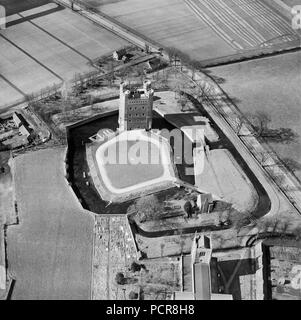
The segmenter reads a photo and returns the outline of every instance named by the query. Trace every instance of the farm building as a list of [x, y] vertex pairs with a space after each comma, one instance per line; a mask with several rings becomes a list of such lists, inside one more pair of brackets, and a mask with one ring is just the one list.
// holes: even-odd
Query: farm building
[[31, 128], [30, 130], [29, 126], [27, 126], [23, 124], [22, 124], [19, 129], [20, 134], [28, 138], [31, 134]]
[[125, 58], [127, 53], [126, 50], [127, 49], [119, 49], [121, 50], [117, 50], [113, 52], [113, 59], [117, 61], [119, 61], [123, 60], [124, 56]]
[[30, 126], [26, 119], [24, 118], [22, 114], [15, 112], [13, 115], [13, 120], [18, 128], [19, 130], [19, 134], [28, 139], [31, 135], [33, 130]]
[[201, 212], [202, 213], [208, 213], [212, 212], [213, 208], [213, 199], [212, 194], [200, 194], [197, 199], [197, 205]]
[[28, 124], [26, 120], [25, 119], [22, 114], [16, 112], [14, 113], [13, 114], [13, 120], [18, 128], [19, 127], [22, 125], [25, 125], [25, 123], [28, 127]]
[[212, 283], [214, 283], [213, 278], [215, 277], [214, 270], [211, 270], [212, 256], [211, 239], [206, 236], [195, 235], [194, 239], [192, 243], [191, 254], [192, 291], [175, 292], [173, 296], [173, 300], [232, 300], [232, 295], [226, 294], [218, 294], [212, 293]]

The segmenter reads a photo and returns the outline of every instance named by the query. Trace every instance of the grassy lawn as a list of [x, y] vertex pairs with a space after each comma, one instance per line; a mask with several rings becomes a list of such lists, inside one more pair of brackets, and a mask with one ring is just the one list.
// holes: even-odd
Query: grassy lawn
[[[102, 154], [103, 156], [108, 153], [108, 149], [117, 151], [116, 163], [108, 163], [103, 166], [113, 187], [119, 189], [130, 187], [143, 182], [161, 177], [164, 173], [164, 167], [160, 164], [151, 164], [151, 153], [154, 152], [160, 154], [160, 150], [154, 143], [150, 143], [142, 140], [138, 142], [136, 141], [127, 141], [117, 140], [113, 147], [111, 146], [106, 147]], [[136, 160], [140, 157], [145, 163], [132, 164], [131, 151], [137, 149], [133, 156], [137, 156]], [[127, 156], [126, 164], [122, 164], [121, 156], [124, 155], [123, 151]]]

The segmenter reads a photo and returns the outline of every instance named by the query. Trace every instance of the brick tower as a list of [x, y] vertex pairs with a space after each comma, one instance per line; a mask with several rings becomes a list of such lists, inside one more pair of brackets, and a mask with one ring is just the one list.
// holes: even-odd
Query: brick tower
[[120, 95], [119, 118], [119, 130], [124, 131], [140, 129], [150, 130], [152, 126], [152, 122], [153, 100], [154, 91], [151, 87], [151, 81], [144, 81], [143, 88], [137, 89], [127, 89], [127, 83], [121, 83], [120, 88]]

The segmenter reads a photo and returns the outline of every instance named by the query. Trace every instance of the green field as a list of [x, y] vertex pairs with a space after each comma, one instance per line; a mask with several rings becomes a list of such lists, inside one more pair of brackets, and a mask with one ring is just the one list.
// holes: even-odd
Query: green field
[[19, 224], [8, 228], [7, 246], [9, 270], [16, 280], [11, 299], [36, 299], [40, 300], [49, 299], [90, 299], [93, 237], [94, 218], [82, 209], [71, 189], [64, 178], [64, 167], [65, 149], [59, 148], [34, 152], [15, 158], [16, 199], [18, 204]]
[[[210, 69], [211, 75], [221, 77], [224, 82], [221, 86], [231, 98], [233, 98], [240, 110], [244, 113], [250, 113], [254, 114], [258, 111], [263, 111], [271, 117], [270, 127], [275, 129], [280, 128], [288, 128], [293, 130], [299, 137], [294, 141], [290, 143], [270, 143], [271, 146], [282, 159], [289, 158], [294, 160], [301, 164], [301, 116], [300, 112], [301, 102], [301, 93], [300, 89], [301, 77], [300, 69], [301, 65], [301, 51], [257, 60], [218, 67]], [[301, 168], [294, 173], [301, 179]]]

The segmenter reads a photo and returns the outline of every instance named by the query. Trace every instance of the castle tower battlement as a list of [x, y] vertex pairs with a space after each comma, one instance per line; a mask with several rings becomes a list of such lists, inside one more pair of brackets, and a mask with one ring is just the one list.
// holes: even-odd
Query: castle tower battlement
[[153, 99], [154, 91], [151, 87], [151, 81], [144, 81], [142, 88], [134, 88], [128, 89], [128, 83], [126, 82], [121, 83], [120, 88], [120, 94], [119, 117], [119, 130], [122, 131], [141, 129], [150, 130], [152, 126]]

